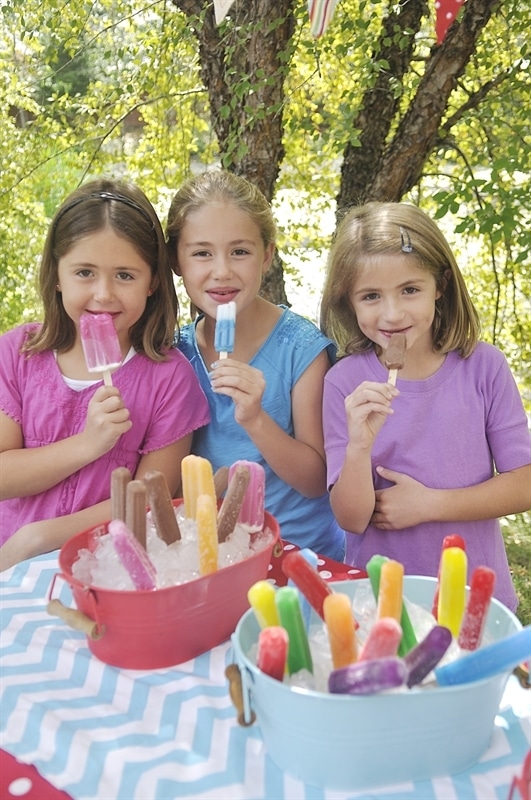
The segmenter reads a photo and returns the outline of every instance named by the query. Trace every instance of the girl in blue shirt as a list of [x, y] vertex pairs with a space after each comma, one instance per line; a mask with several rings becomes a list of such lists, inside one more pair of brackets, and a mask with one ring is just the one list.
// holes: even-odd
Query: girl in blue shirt
[[[171, 203], [167, 230], [169, 251], [176, 272], [181, 276], [197, 317], [180, 331], [177, 346], [190, 360], [209, 402], [212, 423], [194, 434], [192, 452], [209, 459], [214, 470], [242, 459], [262, 463], [266, 473], [266, 508], [278, 519], [283, 539], [340, 561], [344, 559], [344, 534], [332, 516], [327, 490], [322, 425], [322, 398], [324, 377], [335, 357], [335, 346], [310, 321], [259, 296], [262, 277], [271, 265], [274, 253], [276, 229], [269, 202], [250, 181], [225, 171], [205, 172], [182, 186]], [[231, 357], [220, 360], [213, 344], [218, 305], [234, 301], [237, 309], [235, 344]]]

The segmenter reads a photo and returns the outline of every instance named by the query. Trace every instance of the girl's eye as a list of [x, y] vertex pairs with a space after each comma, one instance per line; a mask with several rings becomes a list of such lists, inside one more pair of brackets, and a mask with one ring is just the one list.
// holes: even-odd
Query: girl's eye
[[238, 248], [233, 251], [233, 252], [235, 256], [244, 256], [249, 254], [249, 251], [243, 248]]
[[128, 281], [133, 280], [133, 278], [131, 274], [127, 272], [121, 272], [117, 274], [118, 279], [124, 281]]
[[198, 251], [195, 251], [192, 256], [205, 258], [209, 256], [210, 256], [210, 252], [206, 250], [202, 250]]
[[415, 287], [411, 286], [405, 288], [404, 291], [407, 294], [414, 294], [418, 292], [419, 290]]
[[372, 292], [367, 294], [363, 297], [363, 300], [370, 301], [377, 300], [379, 296], [376, 292]]
[[82, 278], [90, 277], [92, 275], [92, 271], [89, 269], [82, 269], [77, 271], [76, 275]]

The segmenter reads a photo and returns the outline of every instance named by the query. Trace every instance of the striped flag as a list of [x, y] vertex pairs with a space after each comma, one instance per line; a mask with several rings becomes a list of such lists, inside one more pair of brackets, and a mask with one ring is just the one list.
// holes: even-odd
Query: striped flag
[[316, 38], [323, 35], [331, 20], [333, 15], [337, 0], [308, 0], [308, 11], [311, 27], [311, 34]]

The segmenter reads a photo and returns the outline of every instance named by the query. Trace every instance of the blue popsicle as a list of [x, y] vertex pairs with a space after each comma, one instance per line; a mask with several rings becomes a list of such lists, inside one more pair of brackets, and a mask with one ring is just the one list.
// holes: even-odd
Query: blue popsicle
[[234, 349], [236, 312], [236, 303], [233, 301], [217, 306], [214, 347], [219, 354], [221, 358], [226, 358], [228, 353], [232, 353]]
[[463, 684], [490, 677], [501, 672], [510, 670], [531, 657], [531, 626], [526, 626], [522, 630], [492, 644], [475, 651], [451, 663], [435, 669], [435, 677], [440, 686]]

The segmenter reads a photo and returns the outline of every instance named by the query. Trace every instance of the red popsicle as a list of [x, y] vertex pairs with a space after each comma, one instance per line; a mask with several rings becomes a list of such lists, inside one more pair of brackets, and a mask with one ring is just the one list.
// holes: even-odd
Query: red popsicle
[[[441, 550], [451, 547], [459, 547], [466, 551], [465, 542], [462, 537], [456, 534], [450, 534], [443, 539], [442, 547]], [[440, 571], [440, 564], [437, 579], [437, 583], [432, 606], [432, 614], [437, 621], [438, 618], [438, 605], [439, 593]]]
[[286, 576], [291, 579], [300, 590], [317, 614], [324, 620], [324, 614], [323, 605], [325, 597], [332, 593], [331, 589], [299, 551], [292, 551], [285, 555], [282, 562], [282, 569]]
[[259, 634], [257, 653], [257, 665], [260, 670], [271, 677], [282, 682], [284, 676], [288, 651], [289, 640], [287, 632], [284, 627], [278, 626], [271, 626], [261, 630]]
[[486, 622], [487, 615], [494, 588], [496, 576], [493, 570], [483, 565], [474, 570], [471, 579], [469, 596], [458, 639], [458, 645], [463, 649], [471, 651], [476, 649], [480, 644]]

